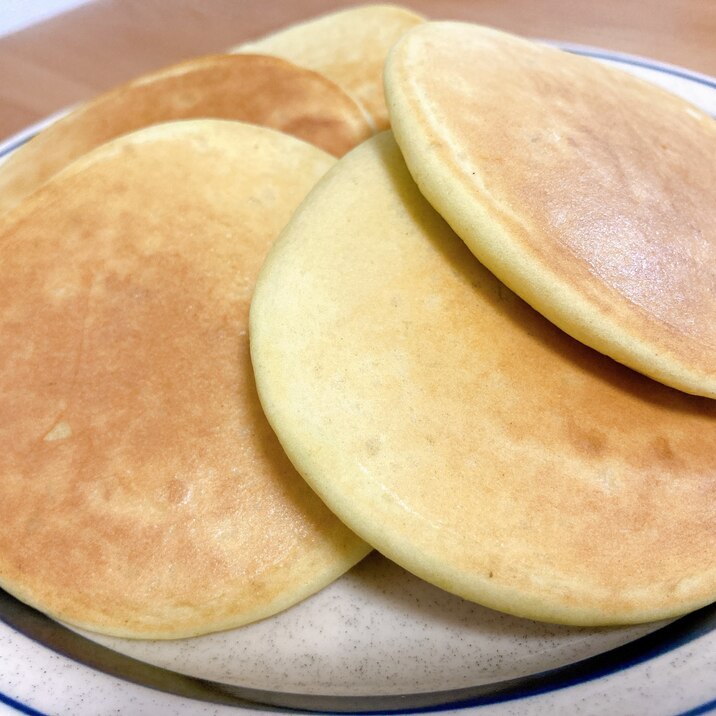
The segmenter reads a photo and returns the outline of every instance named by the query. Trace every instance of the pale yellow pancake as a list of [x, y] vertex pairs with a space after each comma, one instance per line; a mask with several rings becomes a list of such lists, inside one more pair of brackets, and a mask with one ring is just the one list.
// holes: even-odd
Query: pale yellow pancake
[[0, 225], [0, 539], [0, 587], [57, 619], [88, 629], [124, 637], [165, 638], [190, 636], [235, 626], [274, 614], [323, 587], [361, 558], [368, 548], [332, 515], [294, 471], [260, 410], [250, 364], [247, 330], [249, 299], [265, 252], [300, 200], [334, 160], [318, 149], [286, 135], [252, 125], [216, 120], [198, 120], [156, 126], [113, 141], [84, 156], [30, 197]]
[[321, 73], [343, 88], [359, 101], [373, 120], [376, 129], [384, 129], [390, 125], [383, 90], [383, 67], [388, 50], [403, 33], [424, 21], [423, 17], [403, 7], [379, 4], [354, 7], [328, 14], [281, 30], [268, 36], [233, 48], [231, 52], [251, 52], [275, 55]]
[[691, 610], [716, 599], [716, 402], [669, 389], [624, 367], [577, 342], [543, 318], [487, 271], [423, 198], [410, 177], [391, 134], [383, 134], [346, 155], [311, 192], [269, 254], [257, 282], [250, 315], [251, 352], [261, 403], [292, 462], [333, 510], [363, 538], [411, 572], [465, 598], [521, 616], [582, 626], [658, 620]]
[[339, 157], [372, 133], [368, 119], [361, 107], [338, 86], [321, 75], [278, 58], [255, 55], [213, 55], [190, 60], [139, 78], [80, 106], [19, 148], [0, 168], [0, 212], [8, 210], [73, 160], [110, 139], [153, 124], [179, 119], [212, 118], [240, 120], [277, 129], [309, 142]]
[[425, 196], [489, 269], [546, 317], [580, 341], [657, 380], [690, 393], [716, 397], [716, 121], [688, 103], [641, 80], [600, 63], [482, 27], [456, 23], [434, 23], [415, 29], [396, 45], [386, 65], [386, 84], [395, 134], [410, 170]]

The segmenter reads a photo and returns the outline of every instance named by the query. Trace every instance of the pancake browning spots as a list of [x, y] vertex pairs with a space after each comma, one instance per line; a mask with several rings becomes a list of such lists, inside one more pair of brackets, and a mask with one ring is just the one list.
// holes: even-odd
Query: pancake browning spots
[[386, 85], [395, 135], [412, 174], [425, 196], [486, 266], [537, 310], [578, 340], [657, 380], [690, 393], [716, 398], [716, 121], [690, 104], [654, 86], [611, 67], [486, 28], [458, 23], [431, 23], [413, 30], [397, 43], [386, 64]]
[[393, 5], [366, 5], [343, 10], [313, 19], [279, 31], [266, 37], [233, 48], [232, 52], [256, 52], [279, 56], [325, 75], [358, 100], [371, 117], [376, 129], [385, 129], [390, 125], [383, 89], [383, 67], [388, 50], [402, 34], [424, 21], [423, 17], [405, 8]]
[[8, 210], [73, 160], [103, 143], [121, 135], [154, 124], [181, 119], [211, 118], [239, 120], [280, 130], [311, 143], [338, 157], [373, 133], [361, 107], [341, 89], [327, 78], [278, 58], [255, 55], [213, 55], [190, 60], [141, 77], [106, 93], [79, 107], [41, 132], [17, 150], [0, 168], [0, 212]]
[[268, 256], [258, 279], [250, 314], [251, 350], [261, 404], [292, 462], [345, 523], [383, 553], [423, 579], [477, 602], [524, 617], [580, 625], [633, 623], [675, 616], [716, 599], [716, 402], [663, 387], [576, 342], [529, 307], [482, 266], [420, 194], [390, 133], [366, 142], [341, 160], [310, 193]]
[[78, 160], [6, 217], [0, 228], [1, 363], [0, 378], [0, 585], [22, 600], [63, 621], [102, 633], [139, 638], [175, 638], [229, 628], [271, 615], [322, 588], [361, 558], [369, 549], [329, 512], [291, 466], [260, 410], [249, 358], [247, 329], [249, 299], [266, 250], [303, 196], [334, 160], [304, 142], [264, 128], [212, 119], [154, 126], [112, 142]]

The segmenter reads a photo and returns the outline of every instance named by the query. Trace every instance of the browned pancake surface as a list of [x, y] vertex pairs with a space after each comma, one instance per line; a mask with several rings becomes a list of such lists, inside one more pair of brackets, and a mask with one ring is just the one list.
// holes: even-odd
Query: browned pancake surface
[[233, 48], [233, 52], [260, 52], [281, 57], [325, 75], [347, 91], [365, 107], [377, 129], [385, 129], [390, 125], [383, 89], [383, 67], [387, 53], [395, 41], [408, 30], [424, 21], [422, 17], [408, 9], [396, 5], [370, 4], [345, 9], [315, 18], [281, 30], [268, 36]]
[[677, 97], [611, 67], [489, 29], [457, 23], [434, 23], [412, 31], [390, 56], [386, 79], [396, 137], [420, 189], [484, 264], [539, 311], [579, 340], [656, 379], [692, 393], [716, 397], [716, 121]]
[[43, 131], [14, 153], [0, 169], [0, 211], [10, 208], [71, 161], [110, 139], [149, 125], [178, 119], [209, 118], [240, 120], [280, 130], [309, 142], [336, 156], [341, 155], [372, 133], [363, 110], [339, 87], [323, 76], [275, 57], [256, 55], [215, 55], [190, 60], [142, 77], [109, 92], [81, 106]]
[[369, 141], [342, 159], [308, 197], [270, 253], [258, 279], [251, 310], [252, 356], [262, 404], [293, 463], [342, 519], [373, 546], [419, 576], [464, 597], [520, 616], [581, 625], [611, 624], [654, 620], [682, 613], [716, 599], [716, 402], [666, 388], [576, 342], [534, 311], [486, 270], [420, 195], [388, 133]]
[[293, 138], [253, 126], [217, 121], [201, 121], [158, 126], [116, 141], [86, 156], [43, 188], [8, 218], [1, 230], [0, 352], [0, 584], [17, 596], [64, 621], [120, 636], [159, 637], [187, 636], [236, 625], [274, 613], [332, 581], [368, 549], [329, 512], [295, 472], [265, 420], [256, 395], [248, 351], [248, 306], [255, 278], [267, 248], [304, 194], [333, 161], [326, 154]]

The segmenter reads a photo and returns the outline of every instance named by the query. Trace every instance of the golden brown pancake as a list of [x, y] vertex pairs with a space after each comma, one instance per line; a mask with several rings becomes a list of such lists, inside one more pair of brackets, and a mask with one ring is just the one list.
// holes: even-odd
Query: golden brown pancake
[[691, 610], [716, 599], [716, 402], [670, 389], [626, 368], [569, 337], [528, 306], [484, 268], [418, 192], [390, 133], [370, 140], [343, 158], [308, 196], [270, 252], [257, 281], [250, 317], [252, 359], [262, 406], [294, 465], [345, 523], [384, 554], [417, 575], [463, 597], [519, 616], [578, 625], [618, 624], [662, 619]]
[[532, 306], [576, 339], [657, 380], [693, 394], [716, 396], [716, 121], [686, 102], [646, 82], [594, 61], [478, 26], [455, 23], [434, 23], [414, 30], [397, 44], [386, 65], [386, 84], [395, 134], [412, 174], [425, 196], [485, 265]]
[[373, 120], [377, 130], [390, 126], [383, 90], [383, 67], [388, 50], [401, 35], [424, 20], [421, 16], [405, 8], [393, 5], [365, 5], [334, 12], [281, 30], [266, 37], [233, 48], [231, 52], [253, 52], [275, 55], [321, 73], [346, 90], [362, 104]]
[[142, 77], [115, 89], [81, 106], [43, 131], [16, 151], [0, 169], [0, 212], [8, 210], [74, 159], [114, 137], [154, 124], [179, 119], [206, 118], [234, 119], [270, 127], [303, 139], [339, 157], [372, 133], [363, 109], [338, 86], [319, 74], [277, 58], [255, 55], [215, 55], [190, 60]]
[[267, 248], [306, 192], [334, 161], [325, 153], [292, 137], [252, 125], [216, 120], [201, 120], [159, 125], [113, 141], [78, 160], [7, 216], [0, 229], [0, 523], [0, 586], [53, 617], [87, 629], [123, 637], [174, 638], [229, 628], [273, 614], [325, 586], [363, 556], [368, 548], [335, 518], [294, 471], [260, 410], [251, 369], [246, 331], [250, 294]]

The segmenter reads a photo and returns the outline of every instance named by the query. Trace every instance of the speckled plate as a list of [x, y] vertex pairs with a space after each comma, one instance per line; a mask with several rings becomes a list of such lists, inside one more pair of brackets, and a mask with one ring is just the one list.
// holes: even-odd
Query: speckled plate
[[[101, 637], [65, 628], [0, 591], [0, 713], [96, 715], [101, 714], [235, 714], [245, 712], [308, 710], [328, 712], [451, 712], [507, 715], [569, 713], [596, 714], [702, 714], [716, 709], [716, 604], [672, 622], [614, 629], [583, 629], [541, 624], [500, 614], [459, 599], [425, 583], [374, 553], [340, 580], [313, 597], [276, 617], [230, 632], [174, 642], [141, 642]], [[683, 96], [716, 116], [716, 80], [644, 59], [564, 44], [565, 49], [612, 63]], [[6, 156], [40, 129], [37, 124], [0, 146], [0, 157]]]

